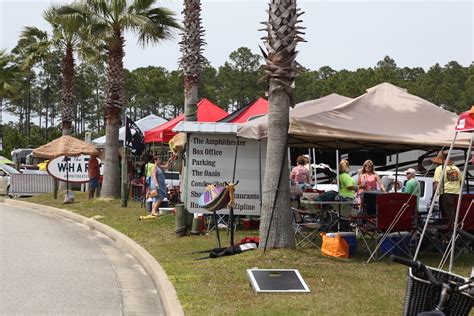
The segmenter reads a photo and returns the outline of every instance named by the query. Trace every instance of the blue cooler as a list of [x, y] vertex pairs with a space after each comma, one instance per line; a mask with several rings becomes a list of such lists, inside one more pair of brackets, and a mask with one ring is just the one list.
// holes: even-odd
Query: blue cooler
[[[399, 256], [403, 256], [404, 252], [399, 248], [408, 249], [409, 245], [410, 237], [408, 232], [402, 232], [400, 233], [392, 233], [388, 234], [380, 246], [380, 253], [383, 255], [388, 255], [393, 254]], [[395, 246], [398, 242], [398, 244], [395, 248]]]
[[349, 256], [351, 256], [351, 257], [355, 255], [357, 250], [357, 243], [356, 234], [353, 232], [338, 232], [339, 235], [343, 237], [346, 242], [348, 243], [349, 247]]

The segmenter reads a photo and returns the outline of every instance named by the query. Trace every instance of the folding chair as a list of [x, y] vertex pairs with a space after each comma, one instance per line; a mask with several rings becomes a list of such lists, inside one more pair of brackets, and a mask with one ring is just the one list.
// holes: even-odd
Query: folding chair
[[[452, 235], [454, 227], [451, 221], [447, 224], [429, 224], [428, 229], [434, 233], [430, 234], [425, 234], [425, 239], [431, 243], [425, 247], [424, 252], [435, 249], [440, 253], [444, 255], [449, 247], [452, 239]], [[459, 210], [458, 223], [458, 229], [461, 229], [465, 231], [474, 231], [474, 194], [464, 194], [461, 198], [461, 205]], [[456, 238], [456, 252], [455, 257], [459, 256], [464, 250], [470, 251], [470, 240], [459, 234]], [[452, 204], [457, 205], [457, 198]]]
[[[458, 230], [470, 232], [474, 231], [474, 194], [465, 194], [461, 196], [458, 220]], [[471, 243], [470, 239], [466, 238], [461, 234], [456, 235], [455, 252], [455, 257], [459, 256], [462, 252], [467, 251], [472, 251], [471, 247]], [[451, 225], [445, 229], [440, 231], [442, 243], [443, 246], [448, 246], [452, 241], [452, 234], [454, 229], [453, 225]], [[456, 200], [454, 204], [457, 205], [457, 200]]]
[[[461, 204], [459, 212], [459, 228], [472, 234], [474, 234], [474, 194], [464, 194], [461, 198]], [[465, 250], [472, 253], [474, 252], [474, 245], [471, 240], [459, 234], [460, 248], [460, 253]]]
[[[373, 258], [379, 260], [396, 250], [400, 254], [411, 257], [409, 246], [415, 230], [414, 222], [416, 207], [416, 197], [403, 193], [389, 193], [376, 196], [376, 214], [373, 220], [364, 221], [363, 225], [356, 225], [365, 246], [370, 255], [368, 262]], [[379, 256], [379, 251], [382, 245], [386, 245], [383, 253]]]
[[296, 247], [300, 247], [302, 248], [307, 246], [312, 247], [320, 248], [321, 239], [319, 234], [324, 231], [326, 227], [326, 225], [320, 221], [317, 213], [298, 209], [291, 207], [292, 214], [293, 220], [293, 225]]

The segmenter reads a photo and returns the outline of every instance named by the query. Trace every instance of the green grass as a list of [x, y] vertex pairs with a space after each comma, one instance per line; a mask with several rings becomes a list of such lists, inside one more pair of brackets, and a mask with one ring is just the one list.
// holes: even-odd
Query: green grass
[[[54, 200], [51, 194], [24, 199], [26, 201], [67, 209], [87, 217], [98, 215], [104, 216], [100, 221], [127, 235], [143, 246], [162, 265], [174, 286], [187, 315], [221, 315], [225, 314], [240, 315], [351, 315], [373, 314], [400, 315], [402, 309], [406, 283], [406, 267], [384, 260], [368, 264], [363, 263], [367, 257], [362, 255], [353, 259], [341, 260], [323, 257], [317, 249], [292, 250], [252, 251], [229, 257], [196, 261], [196, 259], [204, 255], [191, 253], [216, 247], [215, 235], [176, 238], [174, 234], [174, 215], [166, 215], [154, 220], [138, 221], [138, 217], [147, 213], [138, 203], [130, 202], [128, 208], [122, 208], [119, 201], [108, 202], [97, 200], [88, 201], [84, 193], [75, 193], [75, 204], [62, 205], [62, 199]], [[254, 267], [263, 268], [297, 268], [312, 291], [308, 294], [255, 294], [246, 276], [246, 269]], [[469, 275], [474, 256], [466, 255], [456, 260], [456, 272], [463, 275]], [[235, 240], [240, 240], [243, 236], [258, 235], [257, 231], [238, 231]], [[424, 258], [425, 262], [435, 265], [438, 255], [431, 258]], [[228, 245], [228, 236], [222, 231], [223, 245]]]

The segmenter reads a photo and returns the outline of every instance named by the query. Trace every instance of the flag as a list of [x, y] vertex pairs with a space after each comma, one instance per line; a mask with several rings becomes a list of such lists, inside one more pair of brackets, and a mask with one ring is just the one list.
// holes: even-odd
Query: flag
[[131, 152], [133, 155], [140, 156], [145, 149], [144, 136], [140, 129], [131, 119], [127, 117], [126, 119], [125, 134], [125, 146], [131, 149]]

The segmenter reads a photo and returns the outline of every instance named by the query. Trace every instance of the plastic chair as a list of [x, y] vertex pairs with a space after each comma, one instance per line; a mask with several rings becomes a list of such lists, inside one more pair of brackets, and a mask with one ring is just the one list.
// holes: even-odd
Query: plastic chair
[[[368, 220], [355, 225], [360, 233], [365, 246], [370, 255], [368, 262], [373, 258], [376, 260], [380, 260], [386, 255], [396, 251], [400, 254], [411, 257], [411, 253], [409, 248], [409, 244], [412, 238], [415, 227], [416, 197], [403, 193], [389, 193], [376, 195], [376, 212], [375, 217], [368, 217]], [[388, 243], [388, 246], [383, 247], [384, 252], [380, 257], [378, 253], [381, 247]], [[409, 237], [410, 241], [406, 242]]]

